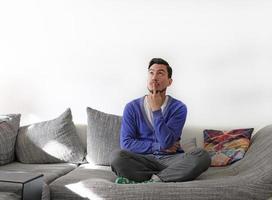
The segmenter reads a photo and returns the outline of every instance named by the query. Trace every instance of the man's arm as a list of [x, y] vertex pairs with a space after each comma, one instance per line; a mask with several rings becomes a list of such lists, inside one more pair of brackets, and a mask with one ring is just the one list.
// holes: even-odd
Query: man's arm
[[121, 128], [120, 139], [121, 148], [127, 150], [137, 153], [152, 153], [161, 149], [159, 143], [151, 141], [145, 140], [141, 140], [137, 139], [137, 129], [135, 116], [135, 112], [133, 112], [132, 106], [129, 104], [125, 107], [123, 115]]
[[159, 143], [162, 150], [166, 150], [174, 146], [178, 146], [176, 144], [180, 137], [181, 137], [181, 133], [186, 119], [187, 113], [187, 109], [185, 105], [180, 105], [175, 111], [166, 124], [165, 120], [163, 116], [161, 109], [158, 110], [153, 112], [153, 119], [156, 137]]
[[154, 82], [152, 86], [153, 91], [154, 92], [149, 95], [148, 96], [148, 101], [153, 113], [153, 121], [156, 137], [160, 145], [161, 149], [167, 152], [172, 153], [176, 152], [176, 151], [179, 147], [179, 143], [178, 141], [181, 135], [182, 130], [185, 123], [186, 118], [187, 114], [187, 109], [185, 105], [180, 103], [180, 104], [175, 105], [178, 106], [172, 109], [176, 109], [175, 110], [166, 124], [163, 116], [162, 113], [161, 107], [163, 103], [163, 96], [165, 97], [165, 95], [162, 95], [159, 91], [157, 91], [156, 85]]

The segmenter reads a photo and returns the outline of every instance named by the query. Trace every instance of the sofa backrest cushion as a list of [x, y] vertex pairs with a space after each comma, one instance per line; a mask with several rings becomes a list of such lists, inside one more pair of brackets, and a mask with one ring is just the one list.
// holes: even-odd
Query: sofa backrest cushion
[[195, 137], [193, 138], [182, 139], [180, 142], [181, 146], [181, 148], [186, 152], [188, 152], [193, 149], [197, 147], [197, 142]]
[[86, 158], [89, 163], [101, 165], [109, 165], [110, 155], [112, 151], [116, 149], [120, 149], [119, 135], [121, 124], [121, 116], [114, 115], [105, 113], [88, 107], [87, 110], [88, 125], [87, 126], [87, 156]]
[[232, 165], [235, 169], [235, 171], [239, 172], [240, 175], [245, 174], [245, 173], [250, 174], [255, 177], [254, 180], [259, 181], [257, 180], [266, 181], [270, 184], [271, 184], [272, 176], [272, 147], [271, 149], [272, 143], [272, 124], [264, 127], [257, 131], [255, 135], [253, 136], [251, 140], [251, 144], [243, 159], [237, 162]]
[[76, 129], [72, 119], [71, 109], [67, 109], [65, 112], [55, 119], [21, 127], [19, 131], [16, 143], [16, 152], [17, 158], [20, 162], [25, 163], [32, 163], [30, 164], [39, 163], [58, 163], [62, 162], [77, 163], [82, 163], [85, 155], [84, 148], [80, 141], [79, 137], [76, 133]]
[[19, 127], [20, 121], [20, 114], [11, 114], [7, 115], [0, 115], [0, 165], [8, 164], [14, 160], [14, 152], [16, 139]]
[[81, 123], [77, 123], [76, 125], [75, 123], [76, 131], [77, 135], [79, 136], [80, 140], [83, 145], [85, 153], [86, 151], [87, 153], [87, 123], [85, 124]]

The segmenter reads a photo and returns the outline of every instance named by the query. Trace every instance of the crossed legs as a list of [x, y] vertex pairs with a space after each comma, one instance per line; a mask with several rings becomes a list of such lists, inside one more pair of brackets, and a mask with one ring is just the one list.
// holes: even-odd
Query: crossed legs
[[121, 176], [138, 182], [149, 180], [153, 174], [156, 174], [162, 181], [167, 182], [174, 182], [189, 181], [194, 179], [197, 177], [209, 167], [211, 162], [210, 158], [207, 152], [200, 148], [196, 148], [191, 151], [181, 154], [168, 155], [164, 156], [156, 157], [152, 154], [148, 155], [143, 155], [123, 150], [118, 150], [113, 152], [111, 158], [111, 166], [112, 170], [117, 176]]

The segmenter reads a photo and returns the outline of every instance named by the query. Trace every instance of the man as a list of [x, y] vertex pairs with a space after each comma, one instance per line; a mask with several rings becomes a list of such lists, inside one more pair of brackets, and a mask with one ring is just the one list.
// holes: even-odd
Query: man
[[180, 145], [180, 140], [187, 113], [186, 105], [180, 101], [166, 94], [167, 87], [171, 86], [172, 80], [172, 69], [166, 61], [160, 58], [153, 58], [150, 62], [148, 68], [148, 78], [147, 87], [149, 94], [141, 98], [132, 101], [126, 105], [123, 115], [120, 137], [120, 142], [122, 150], [115, 151], [112, 155], [111, 166], [113, 171], [118, 177], [115, 183], [122, 183], [155, 182], [171, 182], [188, 181], [194, 179], [207, 169], [210, 165], [211, 160], [207, 152], [202, 149], [197, 148], [189, 152], [184, 153]]

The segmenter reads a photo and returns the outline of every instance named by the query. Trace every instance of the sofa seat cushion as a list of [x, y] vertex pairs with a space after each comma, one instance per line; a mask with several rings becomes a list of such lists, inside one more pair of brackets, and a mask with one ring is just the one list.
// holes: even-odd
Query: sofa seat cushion
[[[0, 194], [2, 194], [2, 196], [0, 195], [3, 199], [7, 200], [10, 198], [6, 198], [6, 199], [3, 197], [11, 197], [15, 196], [13, 197], [19, 196], [20, 198], [22, 191], [22, 185], [20, 184], [8, 182], [0, 181]], [[0, 199], [2, 200], [1, 197]]]
[[74, 200], [85, 199], [154, 199], [159, 200], [163, 199], [204, 200], [230, 199], [235, 200], [245, 200], [252, 199], [265, 200], [272, 196], [272, 185], [271, 181], [272, 167], [272, 124], [257, 132], [252, 139], [251, 145], [243, 159], [225, 167], [211, 167], [194, 181], [182, 182], [176, 183], [172, 182], [168, 183], [129, 184], [115, 184], [114, 181], [116, 177], [111, 171], [110, 167], [94, 166], [89, 164], [83, 165], [62, 177], [59, 178], [50, 184], [51, 198], [55, 200], [68, 199]]
[[84, 199], [87, 197], [92, 197], [88, 199], [100, 199], [96, 194], [91, 192], [94, 185], [103, 185], [101, 189], [105, 192], [105, 195], [107, 195], [108, 186], [112, 187], [114, 182], [117, 177], [111, 170], [110, 166], [101, 166], [90, 164], [83, 164], [76, 169], [62, 177], [59, 178], [50, 184], [50, 188], [51, 198], [55, 200], [66, 199]]
[[[22, 184], [20, 183], [15, 183], [1, 182], [0, 180], [0, 200], [21, 200], [22, 192]], [[43, 184], [42, 193], [42, 199], [40, 200], [50, 200], [50, 193], [48, 185], [45, 183]]]
[[[142, 199], [166, 200], [171, 199], [178, 200], [182, 199], [187, 200], [202, 200], [207, 199], [211, 200], [224, 199], [244, 200], [253, 199], [265, 199], [271, 195], [272, 193], [269, 189], [272, 189], [271, 185], [266, 185], [262, 187], [258, 187], [258, 184], [251, 183], [247, 181], [247, 177], [229, 174], [229, 176], [220, 175], [219, 168], [212, 169], [207, 175], [205, 180], [196, 180], [192, 181], [175, 183], [173, 182], [168, 183], [126, 184], [115, 184], [114, 181], [116, 177], [111, 171], [110, 167], [94, 166], [86, 164], [88, 165], [83, 165], [62, 177], [56, 180], [49, 185], [52, 199], [57, 200], [68, 199], [66, 200], [100, 199], [131, 199], [135, 200]], [[209, 180], [209, 173], [212, 174], [216, 171], [217, 175], [212, 175], [214, 178]], [[227, 193], [229, 197], [225, 197]], [[225, 170], [222, 167], [221, 170]]]
[[[0, 166], [0, 171], [16, 171], [16, 172], [20, 171], [27, 172], [40, 173], [44, 175], [44, 181], [42, 195], [42, 200], [50, 200], [50, 192], [48, 184], [49, 184], [54, 180], [64, 175], [73, 170], [78, 166], [74, 164], [63, 163], [53, 164], [27, 164], [16, 162], [15, 162], [2, 166]], [[4, 183], [0, 182], [0, 191], [11, 191], [16, 194], [20, 195], [21, 193], [21, 188], [20, 184]]]
[[9, 192], [0, 192], [0, 200], [19, 200], [22, 198], [17, 194]]
[[209, 168], [198, 177], [197, 176], [196, 180], [207, 180], [218, 179], [226, 177], [230, 177], [238, 175], [240, 173], [231, 165], [227, 166], [215, 167], [211, 167]]
[[75, 164], [64, 163], [50, 164], [26, 164], [17, 162], [13, 162], [11, 163], [6, 165], [0, 166], [0, 170], [5, 171], [16, 171], [29, 172], [40, 173], [44, 175], [44, 182], [48, 184], [49, 184], [56, 179], [62, 176], [75, 169], [78, 166]]

